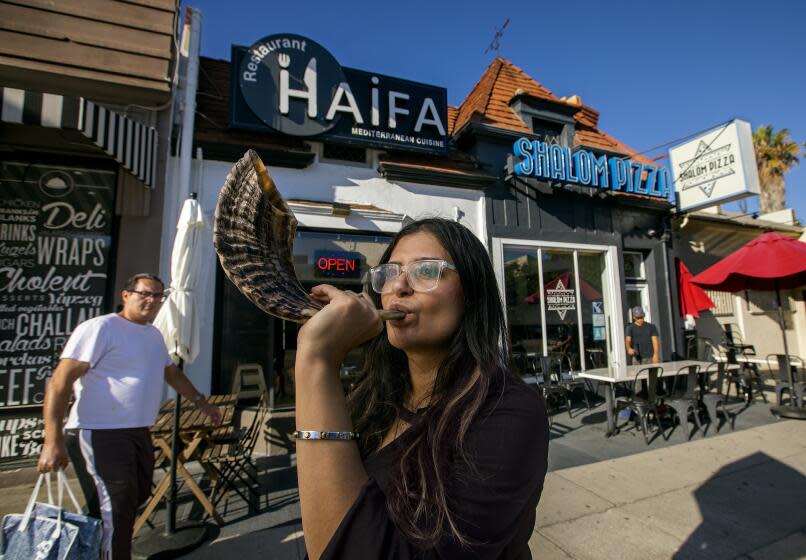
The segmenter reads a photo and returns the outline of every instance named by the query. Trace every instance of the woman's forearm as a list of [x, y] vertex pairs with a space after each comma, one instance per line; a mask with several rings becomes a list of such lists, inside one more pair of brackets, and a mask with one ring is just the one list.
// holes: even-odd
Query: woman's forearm
[[[367, 475], [360, 458], [357, 443], [353, 441], [297, 440], [297, 464], [302, 520], [307, 551], [312, 560], [318, 559], [367, 480]], [[345, 398], [338, 375], [338, 366], [319, 358], [314, 351], [298, 347], [295, 369], [296, 429], [301, 430], [334, 431], [352, 431], [353, 427], [346, 406]]]

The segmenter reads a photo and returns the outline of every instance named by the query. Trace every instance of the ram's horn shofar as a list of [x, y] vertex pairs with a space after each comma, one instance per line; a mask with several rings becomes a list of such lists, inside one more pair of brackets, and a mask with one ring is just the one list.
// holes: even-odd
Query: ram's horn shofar
[[[228, 175], [219, 195], [214, 218], [213, 243], [224, 271], [237, 288], [264, 312], [291, 321], [304, 322], [323, 307], [305, 292], [296, 276], [292, 263], [293, 245], [297, 221], [282, 197], [262, 161], [254, 150], [249, 150], [234, 166]], [[381, 316], [384, 320], [403, 318], [401, 312], [381, 311]]]

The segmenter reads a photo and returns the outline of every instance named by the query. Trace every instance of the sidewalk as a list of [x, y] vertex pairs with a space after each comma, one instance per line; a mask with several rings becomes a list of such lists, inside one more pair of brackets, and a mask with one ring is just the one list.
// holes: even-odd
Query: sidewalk
[[[795, 560], [806, 555], [806, 423], [795, 421], [774, 421], [767, 424], [705, 437], [674, 445], [645, 447], [641, 438], [622, 434], [615, 440], [595, 439], [608, 447], [640, 445], [642, 452], [552, 471], [547, 477], [530, 546], [535, 559], [634, 559], [738, 558]], [[203, 560], [270, 558], [274, 560], [295, 560], [304, 558], [296, 476], [295, 455], [279, 453], [291, 442], [275, 438], [270, 449], [257, 450], [273, 454], [257, 458], [266, 490], [258, 511], [250, 511], [236, 495], [223, 508], [226, 525], [214, 528], [209, 541], [184, 558]], [[0, 504], [0, 513], [22, 510], [33, 483], [5, 473], [0, 480], [4, 498]], [[198, 517], [201, 511], [184, 491], [180, 499], [179, 518]], [[567, 453], [561, 438], [551, 442], [550, 455]]]
[[537, 527], [530, 544], [534, 557], [542, 559], [589, 559], [720, 558], [787, 559], [806, 558], [806, 423], [795, 421], [782, 421], [773, 424], [602, 462], [555, 471], [548, 474], [538, 513]]
[[[538, 511], [538, 522], [529, 546], [535, 559], [594, 559], [739, 558], [792, 560], [806, 557], [806, 424], [795, 421], [782, 421], [768, 425], [549, 473]], [[287, 466], [275, 466], [269, 470], [269, 511], [223, 527], [217, 538], [184, 558], [204, 560], [266, 558], [296, 560], [305, 557], [291, 454]]]

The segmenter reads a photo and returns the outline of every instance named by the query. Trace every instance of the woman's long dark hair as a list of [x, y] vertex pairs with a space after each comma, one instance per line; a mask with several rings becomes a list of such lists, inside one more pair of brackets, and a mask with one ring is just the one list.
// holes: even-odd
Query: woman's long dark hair
[[[402, 229], [382, 256], [379, 264], [388, 262], [394, 248], [403, 237], [420, 232], [427, 232], [434, 236], [449, 254], [458, 272], [464, 295], [464, 313], [437, 373], [430, 406], [421, 421], [414, 422], [402, 437], [403, 449], [398, 472], [391, 489], [387, 489], [387, 509], [396, 526], [411, 540], [423, 548], [431, 547], [447, 533], [464, 545], [469, 542], [456, 525], [458, 504], [450, 503], [446, 490], [450, 466], [461, 460], [474, 470], [465, 453], [464, 442], [468, 429], [492, 391], [503, 387], [508, 359], [508, 342], [502, 305], [492, 265], [485, 247], [471, 231], [456, 222], [439, 218], [428, 218], [413, 222]], [[355, 430], [362, 434], [359, 445], [363, 458], [378, 449], [385, 435], [391, 427], [411, 388], [406, 355], [388, 342], [387, 334], [383, 333], [367, 344], [361, 377], [347, 399]], [[375, 304], [380, 306], [380, 296], [374, 294]]]

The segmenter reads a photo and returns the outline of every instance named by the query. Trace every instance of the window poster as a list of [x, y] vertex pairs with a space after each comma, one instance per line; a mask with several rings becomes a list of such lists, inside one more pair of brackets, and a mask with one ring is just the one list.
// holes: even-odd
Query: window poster
[[46, 383], [58, 361], [59, 355], [73, 329], [80, 323], [104, 312], [112, 229], [115, 171], [19, 162], [0, 162], [0, 465], [9, 461], [38, 455], [41, 442], [41, 408]]

